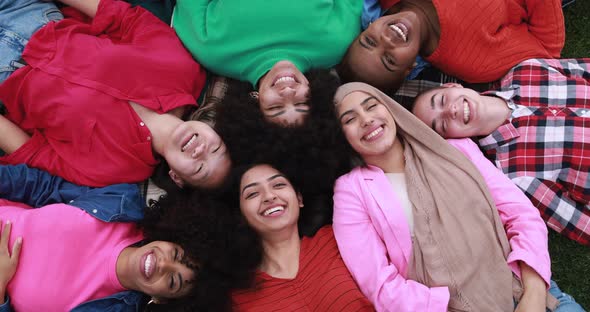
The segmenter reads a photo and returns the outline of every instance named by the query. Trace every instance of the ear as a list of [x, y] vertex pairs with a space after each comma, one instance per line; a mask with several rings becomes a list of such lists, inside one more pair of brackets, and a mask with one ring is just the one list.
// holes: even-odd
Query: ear
[[183, 188], [184, 188], [184, 183], [185, 183], [173, 170], [169, 170], [169, 175], [172, 180], [178, 187]]
[[418, 64], [415, 60], [414, 63], [410, 66], [404, 71], [405, 77], [409, 76], [409, 75], [411, 72]]
[[300, 208], [304, 207], [302, 196], [300, 192], [297, 192], [297, 197], [298, 203]]
[[250, 97], [256, 101], [260, 100], [259, 99], [259, 92], [257, 91], [251, 91], [249, 94]]
[[442, 87], [449, 88], [455, 87], [458, 88], [463, 88], [463, 86], [461, 84], [457, 83], [446, 83], [442, 85]]

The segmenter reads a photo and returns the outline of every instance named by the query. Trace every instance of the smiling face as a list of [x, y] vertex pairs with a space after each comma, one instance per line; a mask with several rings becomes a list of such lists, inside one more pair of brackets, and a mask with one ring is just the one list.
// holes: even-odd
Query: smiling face
[[173, 132], [166, 144], [163, 155], [171, 168], [170, 175], [174, 182], [182, 188], [186, 183], [194, 187], [207, 188], [212, 188], [217, 187], [224, 181], [228, 174], [231, 166], [231, 161], [226, 147], [224, 143], [217, 133], [209, 126], [203, 122], [195, 121], [186, 121], [178, 126]]
[[[195, 278], [195, 271], [187, 266], [188, 262], [183, 258], [184, 254], [183, 250], [179, 245], [168, 242], [160, 241], [155, 241], [138, 248], [132, 247], [128, 247], [130, 251], [123, 267], [124, 273], [122, 274], [130, 278], [130, 285], [124, 285], [128, 288], [139, 291], [156, 298], [179, 298], [187, 295], [193, 286], [192, 283]], [[197, 266], [189, 264], [192, 268]]]
[[446, 84], [441, 87], [426, 91], [416, 98], [412, 112], [435, 131], [445, 138], [460, 138], [477, 136], [489, 134], [496, 127], [492, 126], [490, 131], [489, 121], [493, 120], [489, 114], [487, 114], [486, 105], [482, 105], [482, 96], [474, 90], [468, 88], [464, 88], [458, 84]]
[[343, 61], [349, 68], [356, 80], [364, 82], [384, 91], [397, 90], [413, 67], [421, 47], [420, 26], [417, 15], [411, 11], [403, 11], [394, 14], [381, 17], [373, 23], [353, 41]]
[[337, 106], [337, 116], [340, 121], [345, 137], [354, 150], [369, 164], [375, 164], [373, 160], [386, 157], [393, 150], [402, 148], [401, 144], [396, 136], [396, 125], [392, 115], [388, 109], [378, 99], [371, 95], [361, 91], [355, 91], [345, 96]]
[[270, 122], [285, 125], [299, 125], [303, 123], [310, 110], [308, 103], [309, 83], [305, 76], [291, 62], [285, 61], [280, 61], [275, 64], [267, 74], [260, 79], [259, 84], [259, 105], [265, 119]]
[[297, 194], [290, 182], [282, 173], [268, 165], [257, 165], [245, 172], [242, 176], [240, 182], [240, 209], [242, 214], [250, 226], [259, 234], [263, 237], [272, 233], [293, 227], [296, 229], [299, 215], [299, 210], [302, 205], [301, 196]]

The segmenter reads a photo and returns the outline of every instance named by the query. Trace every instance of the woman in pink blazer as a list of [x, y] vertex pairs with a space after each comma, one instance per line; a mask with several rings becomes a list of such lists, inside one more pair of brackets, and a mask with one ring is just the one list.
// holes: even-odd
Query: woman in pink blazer
[[[338, 179], [335, 186], [333, 228], [342, 257], [363, 292], [379, 311], [495, 311], [514, 310], [514, 300], [519, 302], [516, 311], [545, 311], [546, 303], [562, 308], [576, 306], [583, 311], [576, 303], [559, 303], [547, 294], [551, 276], [546, 227], [535, 208], [521, 191], [486, 159], [473, 142], [468, 139], [440, 141], [434, 132], [377, 89], [361, 83], [350, 83], [341, 87], [336, 94], [336, 112], [346, 138], [353, 152], [365, 163]], [[480, 202], [490, 201], [490, 209], [472, 213]], [[521, 290], [513, 293], [511, 278]], [[401, 174], [398, 178], [391, 178], [388, 173]], [[564, 296], [562, 292], [554, 293], [552, 288], [551, 295]], [[478, 290], [473, 297], [470, 289]], [[454, 208], [464, 205], [464, 210]], [[475, 201], [467, 201], [474, 196]]]

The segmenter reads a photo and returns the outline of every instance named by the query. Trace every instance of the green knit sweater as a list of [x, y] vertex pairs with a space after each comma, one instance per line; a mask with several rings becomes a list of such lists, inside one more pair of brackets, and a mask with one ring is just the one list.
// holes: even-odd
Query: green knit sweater
[[363, 0], [178, 0], [173, 16], [173, 26], [181, 40], [198, 62], [215, 73], [237, 79], [249, 81], [255, 86], [260, 78], [277, 62], [283, 60], [292, 61], [303, 73], [312, 68], [325, 68], [333, 66], [339, 62], [352, 41], [360, 33], [360, 19]]

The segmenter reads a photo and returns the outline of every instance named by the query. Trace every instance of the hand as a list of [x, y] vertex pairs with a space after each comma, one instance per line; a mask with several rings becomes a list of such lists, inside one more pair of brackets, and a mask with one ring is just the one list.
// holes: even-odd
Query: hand
[[17, 267], [22, 244], [22, 238], [19, 236], [12, 246], [12, 252], [9, 254], [8, 244], [12, 225], [10, 222], [6, 222], [2, 229], [0, 237], [0, 304], [3, 304], [5, 299], [5, 294], [6, 288], [9, 282], [13, 277], [16, 272]]
[[524, 288], [524, 292], [516, 308], [515, 312], [542, 312], [546, 311], [546, 295], [547, 291], [545, 282], [538, 273], [524, 262], [520, 262], [522, 283]]

